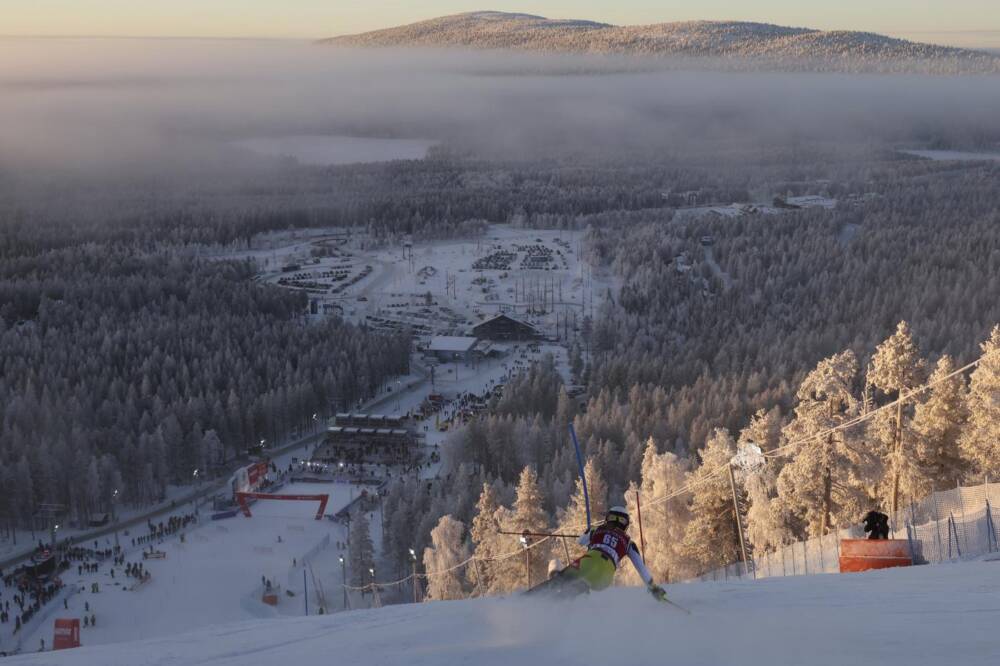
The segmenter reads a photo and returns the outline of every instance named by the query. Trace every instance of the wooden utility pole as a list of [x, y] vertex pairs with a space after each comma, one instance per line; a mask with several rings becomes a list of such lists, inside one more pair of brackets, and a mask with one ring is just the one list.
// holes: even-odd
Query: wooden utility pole
[[830, 467], [828, 465], [824, 470], [824, 484], [823, 488], [824, 496], [823, 513], [821, 519], [820, 536], [825, 536], [828, 531], [830, 523], [830, 508], [832, 496], [832, 475]]
[[[830, 523], [832, 500], [832, 473], [829, 464], [829, 460], [827, 460], [827, 465], [825, 469], [823, 504], [823, 511], [821, 519], [821, 525], [820, 536], [825, 535]], [[834, 444], [834, 433], [830, 432], [827, 437], [827, 456], [829, 456]], [[834, 415], [834, 404], [832, 400], [828, 403], [829, 405], [828, 416], [831, 422]]]
[[520, 539], [525, 551], [525, 565], [527, 589], [530, 590], [532, 586], [531, 583], [531, 575], [530, 562], [531, 550], [530, 535], [526, 530]]
[[734, 472], [731, 461], [727, 466], [731, 486], [733, 505], [743, 562], [744, 573], [749, 575], [749, 568], [746, 544], [745, 541], [741, 515], [739, 506]]
[[413, 602], [418, 604], [419, 600], [418, 589], [418, 584], [416, 568], [416, 560], [415, 557], [412, 561], [412, 572], [413, 594]]
[[[902, 447], [902, 421], [903, 413], [902, 409], [903, 405], [903, 389], [900, 388], [897, 404], [895, 429], [894, 434], [894, 451], [897, 456], [901, 453]], [[892, 504], [891, 508], [893, 521], [895, 521], [898, 508], [898, 502], [900, 479], [898, 466], [894, 471], [893, 477]]]

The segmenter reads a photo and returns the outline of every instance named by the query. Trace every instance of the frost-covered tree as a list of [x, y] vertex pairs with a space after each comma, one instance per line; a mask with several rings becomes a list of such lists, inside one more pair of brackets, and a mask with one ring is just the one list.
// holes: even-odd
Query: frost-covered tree
[[861, 509], [868, 503], [863, 480], [874, 464], [871, 455], [865, 451], [850, 428], [829, 432], [857, 414], [859, 404], [851, 392], [858, 370], [855, 354], [849, 350], [823, 360], [806, 377], [798, 389], [793, 420], [782, 430], [784, 445], [791, 445], [790, 460], [779, 473], [777, 486], [779, 497], [795, 518], [802, 521], [812, 535], [827, 534], [835, 525], [857, 520]]
[[500, 527], [497, 513], [501, 509], [495, 485], [484, 483], [470, 527], [470, 536], [477, 561], [467, 568], [467, 576], [471, 584], [475, 585], [480, 594], [487, 595], [501, 591], [499, 570], [500, 566], [508, 566], [503, 562], [494, 562], [493, 559], [504, 553], [504, 545], [508, 540], [501, 537], [498, 533]]
[[450, 515], [444, 515], [430, 534], [432, 545], [424, 550], [422, 559], [425, 571], [432, 574], [427, 579], [426, 600], [449, 600], [465, 598], [466, 594], [463, 584], [463, 567], [458, 566], [469, 558], [469, 546], [465, 539], [465, 525]]
[[961, 375], [949, 376], [957, 369], [953, 360], [949, 355], [942, 355], [928, 381], [933, 385], [926, 400], [916, 405], [913, 424], [916, 446], [916, 455], [921, 472], [922, 485], [915, 489], [914, 497], [924, 497], [936, 488], [953, 488], [963, 477], [966, 467], [959, 445], [959, 440], [968, 416], [965, 378]]
[[1000, 325], [994, 327], [988, 340], [982, 344], [982, 359], [971, 375], [967, 404], [968, 408], [968, 421], [961, 435], [960, 446], [965, 459], [969, 461], [976, 475], [987, 475], [992, 479], [1000, 478]]
[[[756, 554], [771, 551], [789, 541], [792, 535], [788, 508], [777, 494], [777, 479], [784, 461], [781, 456], [763, 459], [758, 466], [748, 470], [737, 469], [737, 476], [745, 488], [749, 504], [746, 517], [747, 536]], [[763, 454], [774, 449], [779, 445], [781, 434], [781, 418], [779, 409], [775, 408], [769, 411], [760, 410], [753, 416], [749, 425], [741, 431], [738, 441], [739, 446], [757, 446]]]
[[201, 446], [208, 470], [216, 469], [225, 463], [225, 449], [215, 429], [210, 429], [205, 431]]
[[361, 510], [352, 515], [350, 526], [350, 539], [348, 557], [351, 584], [359, 587], [368, 585], [373, 581], [369, 570], [374, 567], [374, 547], [370, 533], [370, 526], [366, 511]]
[[684, 555], [696, 571], [702, 571], [736, 561], [740, 554], [739, 537], [732, 499], [732, 492], [727, 467], [736, 450], [735, 441], [726, 429], [716, 429], [699, 454], [702, 463], [688, 478], [692, 486], [690, 510], [691, 517], [686, 527], [681, 549]]
[[[912, 496], [924, 483], [916, 461], [912, 437], [907, 437], [909, 427], [904, 421], [905, 404], [901, 401], [896, 404], [892, 421], [883, 411], [870, 421], [869, 437], [879, 443], [889, 482], [881, 485], [883, 497], [893, 514], [897, 511], [901, 492]], [[895, 333], [879, 345], [874, 354], [867, 375], [867, 382], [893, 399], [901, 398], [924, 381], [925, 364], [914, 342], [906, 321], [900, 321]]]
[[[569, 505], [560, 511], [559, 516], [557, 531], [561, 533], [583, 533], [587, 524], [586, 508], [582, 481], [578, 478], [575, 484], [575, 491], [571, 497]], [[590, 507], [593, 525], [603, 520], [608, 508], [607, 500], [608, 494], [607, 486], [593, 459], [588, 459], [584, 469], [587, 482], [587, 488], [590, 499]], [[585, 553], [585, 548], [572, 541], [567, 540], [566, 544], [571, 560], [581, 556]], [[566, 551], [561, 544], [556, 544], [553, 548], [553, 554], [562, 554]], [[562, 565], [569, 565], [568, 561]]]
[[[549, 528], [549, 520], [544, 508], [545, 503], [534, 468], [526, 466], [521, 473], [513, 509], [509, 522], [503, 523], [507, 530], [516, 532], [545, 533]], [[530, 562], [530, 581], [534, 584], [543, 580], [547, 572], [550, 543], [546, 542], [532, 548], [530, 555], [525, 558], [525, 562]], [[518, 567], [518, 558], [511, 558], [505, 562], [504, 568], [514, 581], [520, 580], [522, 586], [526, 583], [524, 567]], [[517, 537], [513, 537], [507, 542], [513, 545], [521, 543]], [[533, 544], [541, 540], [537, 537], [528, 537], [528, 543]], [[515, 571], [519, 569], [520, 575]]]
[[[666, 500], [661, 499], [672, 494], [685, 484], [688, 465], [673, 452], [658, 453], [655, 441], [651, 437], [647, 442], [642, 461], [641, 485], [636, 488], [640, 493], [639, 501], [634, 508], [636, 519], [640, 510], [642, 515], [642, 535], [645, 539], [644, 557], [649, 568], [656, 580], [668, 582], [684, 575], [682, 544], [690, 514], [686, 497], [682, 495]], [[632, 511], [635, 493], [625, 493]], [[639, 536], [638, 529], [633, 528], [632, 535], [638, 544]]]

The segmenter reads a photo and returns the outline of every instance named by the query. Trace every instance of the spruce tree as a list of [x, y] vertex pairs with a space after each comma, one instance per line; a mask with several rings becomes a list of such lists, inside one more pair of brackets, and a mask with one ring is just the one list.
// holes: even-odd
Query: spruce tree
[[669, 582], [685, 575], [683, 541], [690, 513], [686, 497], [682, 495], [665, 501], [659, 500], [673, 493], [684, 485], [687, 477], [686, 463], [671, 452], [658, 453], [655, 443], [651, 437], [647, 442], [642, 462], [641, 486], [636, 489], [641, 493], [638, 506], [633, 506], [635, 496], [634, 492], [627, 493], [628, 507], [637, 527], [631, 530], [632, 538], [641, 546], [638, 525], [639, 511], [642, 511], [642, 535], [645, 539], [644, 556], [648, 567], [656, 580]]
[[922, 474], [921, 478], [922, 484], [916, 490], [915, 497], [924, 497], [936, 488], [952, 488], [959, 482], [964, 474], [967, 466], [959, 446], [959, 439], [968, 417], [966, 398], [967, 391], [963, 375], [956, 375], [945, 380], [956, 368], [954, 361], [948, 354], [939, 359], [929, 380], [933, 385], [927, 399], [916, 406], [913, 422], [916, 444], [916, 454]]
[[777, 486], [779, 497], [794, 519], [806, 527], [810, 535], [825, 535], [837, 524], [856, 521], [869, 502], [864, 483], [876, 467], [872, 456], [865, 452], [852, 429], [831, 430], [856, 416], [859, 406], [851, 391], [859, 368], [854, 353], [849, 350], [823, 360], [804, 379], [797, 392], [798, 403], [792, 421], [782, 430], [784, 445], [795, 444], [788, 455], [790, 459], [779, 474]]
[[490, 594], [495, 588], [497, 563], [492, 560], [503, 552], [502, 541], [498, 532], [500, 528], [497, 517], [497, 512], [500, 506], [496, 490], [490, 483], [483, 483], [482, 489], [470, 528], [470, 537], [474, 550], [474, 554], [478, 561], [468, 568], [467, 576], [481, 594]]
[[[777, 479], [784, 460], [781, 456], [763, 459], [759, 467], [749, 470], [737, 469], [737, 476], [745, 488], [749, 502], [746, 518], [748, 538], [756, 554], [772, 551], [791, 540], [791, 528], [786, 505], [777, 495]], [[767, 412], [760, 410], [753, 416], [749, 425], [740, 432], [739, 446], [757, 446], [764, 454], [779, 446], [781, 431], [781, 419], [779, 410], [775, 408]]]
[[[870, 434], [881, 446], [888, 483], [882, 485], [882, 495], [894, 516], [899, 507], [901, 492], [911, 496], [922, 484], [911, 437], [906, 436], [909, 432], [908, 424], [904, 423], [905, 416], [912, 408], [901, 401], [896, 405], [893, 418], [883, 412], [871, 421]], [[873, 357], [867, 376], [868, 383], [894, 399], [904, 397], [906, 393], [923, 383], [925, 364], [912, 338], [907, 321], [900, 321], [895, 333], [878, 346]]]
[[712, 434], [699, 454], [702, 463], [690, 476], [689, 481], [693, 486], [690, 506], [691, 518], [686, 527], [681, 551], [697, 573], [735, 561], [739, 556], [739, 538], [732, 501], [732, 494], [728, 474], [725, 469], [736, 450], [735, 443], [727, 430], [718, 428]]
[[[575, 483], [575, 490], [568, 505], [560, 511], [557, 531], [561, 533], [582, 534], [586, 528], [586, 508], [583, 490], [583, 484], [578, 477]], [[596, 525], [603, 520], [608, 508], [607, 500], [608, 490], [603, 477], [592, 459], [588, 459], [584, 471], [589, 495], [592, 525]], [[586, 549], [573, 540], [563, 539], [567, 547], [560, 543], [553, 545], [553, 555], [561, 555], [564, 559], [567, 548], [569, 552], [569, 561], [561, 563], [565, 566], [585, 553]]]
[[[532, 467], [526, 466], [521, 473], [512, 515], [507, 529], [518, 532], [543, 533], [548, 531], [549, 521], [544, 509], [545, 502], [540, 489], [536, 472]], [[520, 578], [520, 587], [529, 581], [534, 585], [544, 580], [547, 572], [551, 540], [531, 548], [531, 553], [525, 556], [524, 562], [530, 564], [530, 575], [524, 574], [527, 564], [517, 567], [517, 557], [507, 561], [505, 569], [515, 582]], [[526, 538], [529, 545], [538, 542], [542, 539], [534, 536]], [[515, 569], [520, 569], [519, 576]]]
[[983, 353], [982, 359], [970, 378], [970, 387], [967, 400], [968, 412], [968, 421], [963, 430], [960, 441], [961, 450], [977, 478], [986, 474], [992, 479], [1000, 479], [1000, 325], [993, 328], [990, 338], [980, 346]]
[[370, 533], [370, 528], [367, 513], [362, 510], [355, 513], [352, 517], [350, 527], [349, 562], [351, 584], [358, 587], [367, 586], [373, 581], [370, 571], [374, 566], [374, 547]]
[[466, 598], [466, 591], [463, 584], [463, 570], [458, 566], [469, 558], [469, 547], [464, 537], [465, 525], [450, 515], [445, 515], [439, 519], [437, 526], [431, 531], [431, 546], [424, 550], [422, 559], [425, 571], [429, 573], [439, 572], [427, 578], [426, 600], [449, 600]]

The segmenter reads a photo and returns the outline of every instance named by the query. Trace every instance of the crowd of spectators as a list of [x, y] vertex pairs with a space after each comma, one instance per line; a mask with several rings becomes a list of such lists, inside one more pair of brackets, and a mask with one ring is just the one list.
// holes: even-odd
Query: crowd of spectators
[[135, 546], [161, 542], [166, 537], [174, 534], [186, 528], [197, 521], [197, 516], [194, 512], [180, 516], [171, 516], [165, 524], [163, 521], [154, 524], [151, 520], [147, 524], [148, 534], [132, 538], [132, 545]]

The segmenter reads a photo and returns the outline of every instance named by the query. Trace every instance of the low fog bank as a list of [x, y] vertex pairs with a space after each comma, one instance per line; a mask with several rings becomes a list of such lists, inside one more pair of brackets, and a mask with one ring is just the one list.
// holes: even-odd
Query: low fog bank
[[995, 144], [1000, 138], [1000, 77], [946, 77], [714, 72], [679, 68], [677, 63], [623, 57], [439, 52], [351, 51], [295, 42], [165, 40], [13, 39], [0, 41], [0, 165], [22, 171], [153, 172], [246, 168], [251, 160], [231, 143], [248, 137], [331, 134], [429, 139], [460, 155], [510, 159], [573, 156], [680, 155], [722, 145], [757, 146], [806, 141], [917, 142], [924, 146], [965, 148]]

